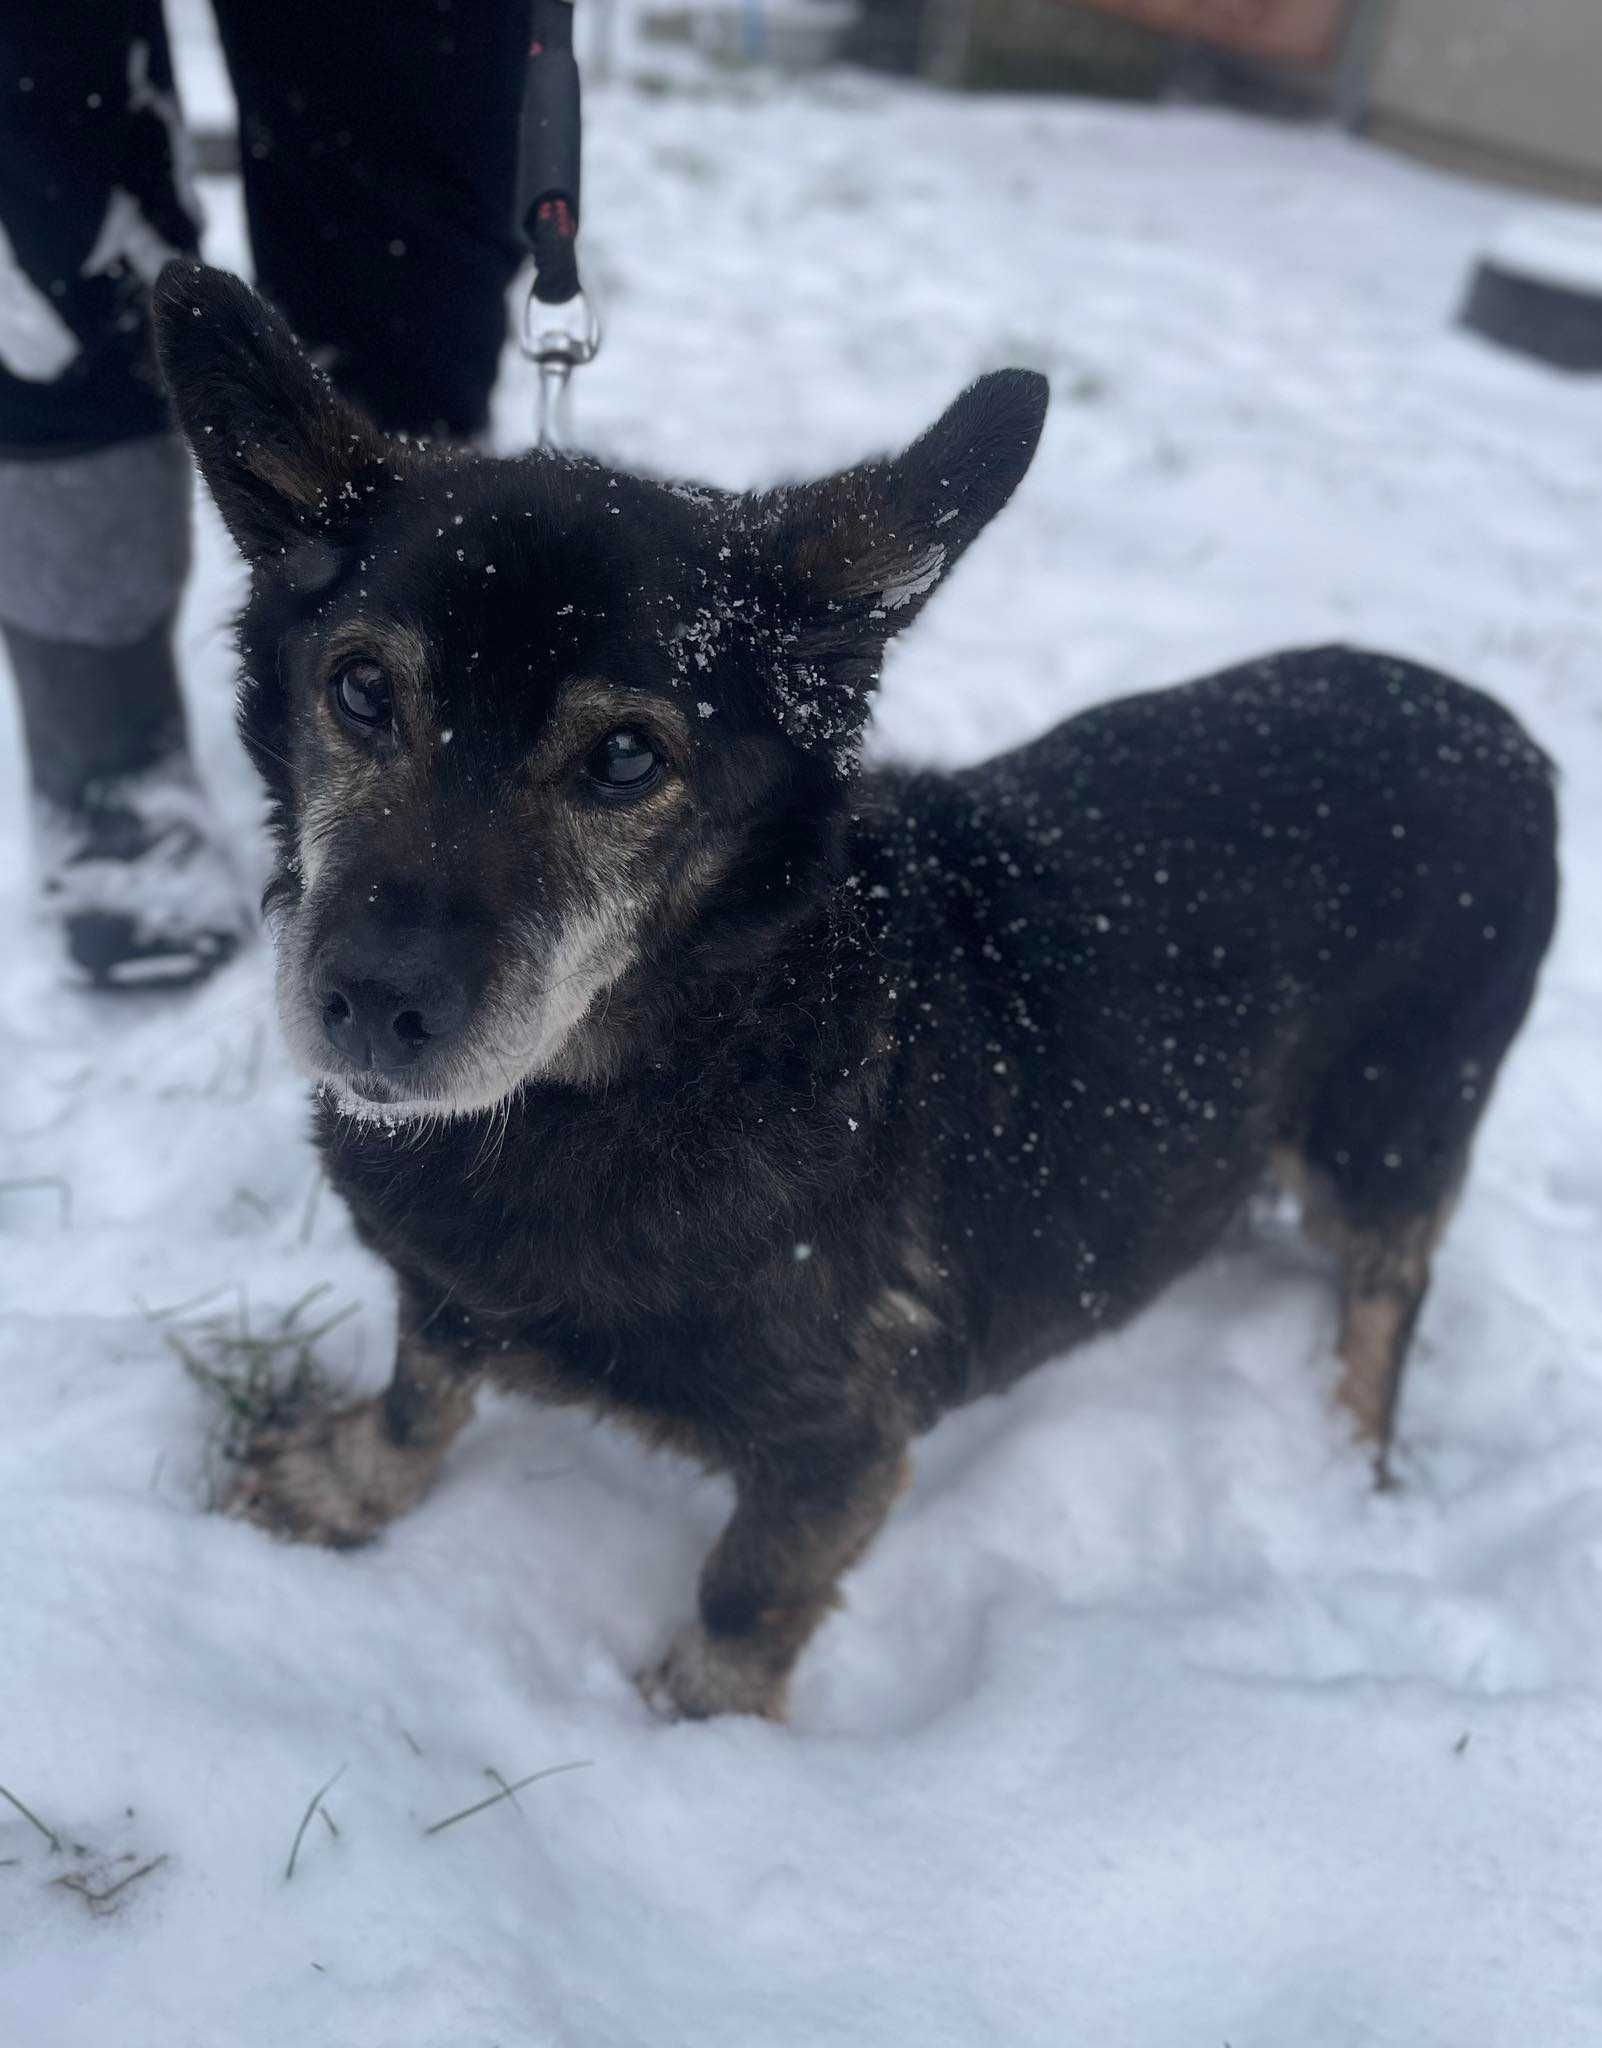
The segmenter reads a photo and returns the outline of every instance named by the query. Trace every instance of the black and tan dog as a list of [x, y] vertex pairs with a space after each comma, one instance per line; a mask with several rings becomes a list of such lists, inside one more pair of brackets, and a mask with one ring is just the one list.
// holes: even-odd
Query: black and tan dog
[[365, 1539], [424, 1493], [482, 1380], [619, 1415], [733, 1476], [738, 1504], [702, 1575], [698, 1610], [644, 1684], [670, 1710], [781, 1712], [794, 1661], [897, 1496], [911, 1439], [942, 1413], [1127, 1317], [1208, 1247], [1277, 1160], [1342, 1272], [1341, 1396], [1382, 1459], [1411, 1327], [1496, 1069], [1526, 1010], [1555, 909], [1554, 813], [1548, 764], [1507, 713], [1469, 688], [1406, 662], [1336, 648], [1286, 654], [1078, 716], [1018, 751], [957, 774], [858, 771], [858, 747], [884, 650], [1021, 480], [1043, 423], [1045, 382], [1022, 371], [982, 378], [904, 455], [754, 498], [659, 484], [549, 454], [505, 460], [391, 444], [341, 401], [263, 304], [225, 275], [173, 264], [157, 289], [161, 359], [189, 443], [254, 577], [241, 627], [243, 736], [272, 796], [280, 1011], [291, 1047], [320, 1089], [316, 1131], [330, 1174], [401, 1285], [400, 1353], [387, 1394], [260, 1443], [241, 1504], [268, 1527], [337, 1544]]

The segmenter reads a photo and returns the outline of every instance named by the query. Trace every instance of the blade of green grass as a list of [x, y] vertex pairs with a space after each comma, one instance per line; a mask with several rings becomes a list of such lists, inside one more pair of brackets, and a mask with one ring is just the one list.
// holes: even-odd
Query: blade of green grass
[[311, 1241], [325, 1180], [325, 1176], [320, 1169], [315, 1174], [304, 1206], [299, 1233], [299, 1241], [302, 1246], [308, 1245]]
[[435, 1835], [462, 1821], [512, 1797], [519, 1791], [544, 1778], [593, 1766], [593, 1760], [577, 1760], [538, 1770], [510, 1784], [500, 1781], [502, 1788], [484, 1799], [428, 1826], [423, 1831], [425, 1836]]
[[284, 1882], [289, 1882], [293, 1877], [299, 1852], [306, 1832], [323, 1799], [344, 1774], [347, 1766], [343, 1764], [313, 1795], [307, 1806], [296, 1831], [284, 1873]]
[[0, 1795], [47, 1840], [53, 1852], [60, 1853], [62, 1846], [60, 1837], [14, 1794], [1, 1784]]

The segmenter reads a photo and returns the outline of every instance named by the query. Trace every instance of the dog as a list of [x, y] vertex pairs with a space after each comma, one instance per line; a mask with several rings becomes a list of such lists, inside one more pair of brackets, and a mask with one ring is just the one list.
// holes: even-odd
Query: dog
[[1286, 653], [1088, 711], [1010, 753], [956, 773], [861, 768], [860, 747], [883, 656], [1026, 474], [1046, 413], [1046, 380], [1019, 369], [981, 377], [906, 453], [756, 496], [660, 483], [545, 451], [509, 459], [387, 440], [335, 392], [274, 313], [228, 275], [175, 261], [155, 290], [160, 364], [188, 445], [253, 576], [239, 628], [241, 733], [271, 801], [278, 1006], [290, 1049], [317, 1088], [316, 1135], [329, 1175], [400, 1289], [398, 1358], [383, 1396], [263, 1435], [243, 1471], [236, 1506], [272, 1531], [337, 1545], [363, 1542], [423, 1496], [484, 1381], [617, 1417], [733, 1478], [736, 1506], [701, 1575], [697, 1611], [639, 1683], [664, 1713], [782, 1715], [794, 1663], [903, 1487], [910, 1442], [944, 1412], [1123, 1322], [1207, 1250], [1276, 1167], [1339, 1262], [1341, 1399], [1383, 1473], [1410, 1334], [1496, 1071], [1527, 1010], [1556, 910], [1554, 779], [1546, 757], [1493, 700], [1412, 662], [1336, 647]]

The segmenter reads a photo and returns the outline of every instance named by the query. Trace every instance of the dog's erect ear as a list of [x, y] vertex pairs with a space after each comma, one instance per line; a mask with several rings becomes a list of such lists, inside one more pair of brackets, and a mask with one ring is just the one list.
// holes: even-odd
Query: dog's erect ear
[[898, 457], [870, 461], [808, 486], [783, 490], [762, 503], [773, 522], [768, 543], [779, 571], [790, 675], [784, 684], [784, 722], [795, 737], [848, 742], [862, 728], [887, 642], [914, 620], [929, 596], [974, 538], [1006, 503], [1030, 466], [1049, 402], [1047, 379], [1038, 373], [1015, 369], [985, 375], [965, 390], [930, 429]]
[[395, 451], [374, 426], [335, 392], [326, 375], [312, 363], [284, 321], [241, 281], [225, 272], [178, 258], [165, 264], [154, 288], [155, 335], [159, 361], [176, 413], [199, 468], [238, 547], [251, 564], [295, 550], [300, 543], [332, 537], [360, 506], [357, 480]]

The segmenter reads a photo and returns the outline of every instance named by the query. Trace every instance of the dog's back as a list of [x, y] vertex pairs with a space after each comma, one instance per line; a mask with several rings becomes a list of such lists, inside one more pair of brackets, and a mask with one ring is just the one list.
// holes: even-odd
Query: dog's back
[[[878, 942], [897, 964], [907, 1180], [940, 1190], [933, 1244], [962, 1309], [964, 1371], [985, 1384], [1137, 1306], [1220, 1230], [1276, 1152], [1313, 1169], [1353, 1223], [1374, 1231], [1436, 1210], [1450, 1191], [1495, 1070], [1527, 1007], [1555, 911], [1554, 814], [1549, 764], [1510, 715], [1482, 694], [1416, 665], [1336, 647], [1279, 655], [1198, 682], [1097, 707], [1015, 751], [953, 777], [886, 778], [861, 853], [882, 916]], [[941, 1154], [937, 1173], [920, 1172], [918, 1154]]]

